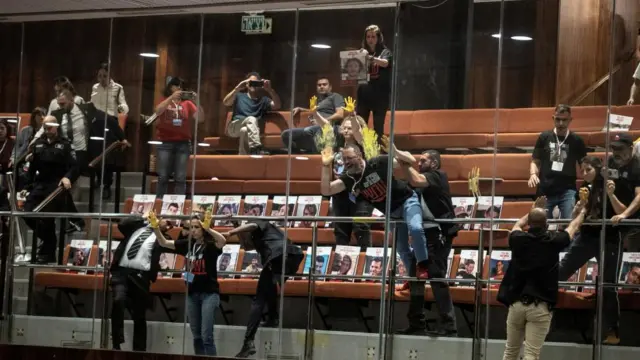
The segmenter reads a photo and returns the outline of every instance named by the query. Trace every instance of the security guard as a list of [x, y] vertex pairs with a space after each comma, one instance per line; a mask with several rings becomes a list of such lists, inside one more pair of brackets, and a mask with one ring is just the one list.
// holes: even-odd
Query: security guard
[[[79, 168], [77, 164], [75, 153], [69, 141], [63, 138], [60, 133], [60, 127], [55, 117], [47, 116], [43, 121], [44, 134], [32, 144], [32, 150], [29, 161], [31, 162], [27, 175], [27, 183], [26, 188], [23, 192], [29, 191], [24, 208], [26, 212], [31, 212], [59, 186], [63, 186], [65, 190], [54, 198], [42, 211], [47, 212], [64, 211], [68, 202], [73, 201], [68, 191], [79, 176]], [[35, 261], [39, 263], [46, 263], [55, 262], [55, 253], [57, 241], [55, 230], [55, 220], [51, 218], [24, 218], [27, 224], [41, 241]]]

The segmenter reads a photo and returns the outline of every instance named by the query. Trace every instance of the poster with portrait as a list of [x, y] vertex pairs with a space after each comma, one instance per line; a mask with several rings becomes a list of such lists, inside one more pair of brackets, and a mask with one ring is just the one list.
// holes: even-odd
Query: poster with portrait
[[602, 131], [605, 132], [607, 131], [607, 125], [609, 125], [609, 132], [624, 132], [629, 131], [633, 121], [633, 117], [615, 114], [609, 114], [608, 121], [604, 125]]
[[[454, 209], [454, 215], [456, 219], [465, 219], [474, 217], [474, 213], [476, 202], [475, 197], [453, 197], [452, 202]], [[462, 224], [462, 229], [468, 230], [472, 227], [470, 223]]]
[[[315, 259], [312, 259], [312, 252], [310, 246], [307, 250], [305, 257], [305, 263], [303, 269], [303, 274], [308, 274], [313, 265], [313, 272], [318, 275], [325, 275], [329, 266], [329, 261], [332, 249], [332, 247], [328, 246], [324, 247], [317, 247], [316, 252]], [[316, 279], [319, 280], [325, 280], [323, 279]]]
[[159, 263], [161, 272], [160, 270], [159, 276], [166, 278], [171, 278], [174, 274], [166, 270], [174, 270], [176, 261], [176, 254], [170, 253], [166, 253], [161, 253]]
[[[504, 197], [500, 196], [490, 197], [492, 196], [479, 196], [477, 200], [477, 205], [475, 213], [476, 217], [482, 219], [500, 219], [502, 209], [504, 200]], [[474, 224], [474, 230], [481, 230], [479, 229], [489, 230], [490, 228], [489, 223], [485, 224]], [[499, 224], [494, 224], [491, 228], [495, 230], [499, 228]]]
[[131, 214], [134, 214], [146, 217], [150, 211], [154, 208], [156, 196], [155, 195], [137, 194], [133, 198], [133, 204]]
[[396, 254], [396, 277], [403, 277], [408, 276], [408, 273], [406, 268], [399, 255]]
[[[299, 196], [297, 201], [296, 212], [296, 216], [315, 217], [319, 215], [320, 208], [322, 201], [322, 196]], [[296, 221], [293, 227], [305, 228], [309, 228], [313, 227], [313, 221]]]
[[[171, 215], [173, 216], [178, 215], [182, 215], [182, 211], [183, 209], [186, 196], [184, 195], [178, 195], [168, 194], [163, 196], [162, 202], [161, 215]], [[170, 219], [174, 226], [179, 226], [182, 220], [179, 219]]]
[[[260, 257], [256, 250], [249, 251], [245, 251], [244, 254], [241, 269], [242, 272], [254, 275], [260, 274], [263, 268]], [[246, 275], [242, 275], [243, 278], [248, 277], [252, 276]]]
[[355, 275], [359, 258], [360, 252], [360, 246], [351, 246], [337, 245], [335, 249], [334, 254], [331, 270], [331, 275]]
[[[268, 195], [247, 195], [244, 200], [243, 207], [243, 216], [266, 216], [266, 209], [268, 201]], [[247, 221], [245, 220], [241, 223], [245, 224]]]
[[[478, 250], [474, 250], [462, 249], [459, 256], [460, 260], [457, 267], [455, 273], [455, 278], [458, 279], [475, 280], [479, 277], [477, 273], [478, 269]], [[466, 283], [456, 282], [456, 285], [463, 287], [472, 287], [475, 285], [472, 283]], [[485, 250], [482, 256], [486, 258], [486, 252]]]
[[[240, 249], [240, 244], [226, 244], [222, 250], [222, 254], [218, 257], [217, 264], [217, 272], [232, 272], [236, 271], [237, 262]], [[225, 275], [226, 278], [233, 277], [233, 275]]]
[[113, 260], [115, 252], [120, 243], [119, 241], [111, 241], [111, 250], [108, 258], [105, 255], [107, 251], [107, 245], [108, 241], [104, 240], [100, 240], [99, 245], [98, 264], [97, 262], [98, 267], [106, 267], [108, 261], [113, 264]]
[[[595, 257], [590, 259], [587, 263], [586, 268], [585, 280], [583, 281], [586, 283], [595, 283], [599, 272], [599, 265]], [[584, 286], [583, 292], [591, 293], [595, 292], [595, 287], [591, 286]]]
[[[242, 196], [240, 195], [219, 195], [217, 200], [216, 215], [219, 216], [237, 216], [239, 209]], [[223, 219], [215, 221], [215, 226], [220, 227], [229, 227], [233, 226], [232, 219]]]
[[213, 215], [215, 214], [214, 211], [216, 200], [216, 196], [198, 195], [194, 195], [192, 203], [192, 214], [197, 215], [202, 219], [204, 218], [204, 214], [208, 211]]
[[[640, 285], [640, 253], [636, 252], [624, 252], [622, 258], [622, 262], [620, 270], [619, 284], [636, 285]], [[625, 291], [632, 291], [631, 289], [625, 289]], [[639, 291], [638, 289], [633, 289], [633, 291]]]
[[[501, 250], [497, 251], [495, 250], [491, 252], [489, 268], [489, 276], [490, 280], [501, 281], [504, 277], [509, 266], [511, 259], [511, 251], [505, 250]], [[491, 288], [499, 288], [499, 284], [491, 284]]]
[[[334, 211], [333, 204], [333, 200], [332, 202], [333, 197], [330, 197], [329, 200], [329, 209], [328, 214], [331, 216], [336, 216]], [[332, 222], [330, 221], [326, 221], [325, 224], [325, 228], [328, 228], [332, 226]]]
[[[272, 203], [272, 207], [270, 216], [275, 217], [282, 217], [286, 214], [291, 217], [294, 213], [295, 207], [297, 200], [297, 196], [288, 196], [288, 200], [286, 196], [274, 196]], [[272, 224], [279, 226], [285, 226], [285, 221], [273, 221]], [[289, 222], [288, 226], [292, 226], [293, 222]]]
[[[567, 282], [576, 283], [580, 282], [580, 278], [582, 270], [582, 267], [575, 272], [575, 273], [571, 275]], [[576, 291], [577, 289], [577, 285], [570, 285], [566, 286], [562, 286], [560, 287], [570, 291]], [[559, 262], [561, 262], [567, 254], [567, 252], [560, 252], [559, 255]]]
[[[72, 240], [70, 244], [69, 252], [67, 262], [67, 266], [88, 266], [93, 243], [93, 241], [89, 240]], [[86, 273], [86, 269], [78, 272], [81, 273]]]
[[[383, 268], [384, 252], [384, 248], [374, 248], [370, 247], [366, 249], [365, 258], [365, 263], [363, 271], [363, 276], [376, 277], [381, 277], [384, 270]], [[391, 252], [391, 248], [387, 248], [387, 272], [388, 272], [390, 260]], [[374, 281], [380, 281], [379, 279]]]
[[366, 53], [359, 50], [353, 50], [349, 51], [340, 51], [340, 63], [341, 85], [342, 87], [355, 86], [368, 82], [368, 67]]

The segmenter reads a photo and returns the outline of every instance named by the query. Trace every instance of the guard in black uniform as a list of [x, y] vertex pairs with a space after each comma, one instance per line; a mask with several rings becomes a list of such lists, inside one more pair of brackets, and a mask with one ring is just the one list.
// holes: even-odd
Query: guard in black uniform
[[[57, 212], [64, 211], [72, 201], [69, 190], [79, 176], [79, 171], [75, 154], [70, 142], [60, 136], [60, 127], [55, 118], [48, 115], [42, 122], [45, 129], [44, 134], [32, 144], [31, 163], [27, 175], [27, 183], [24, 191], [29, 191], [24, 207], [26, 212], [32, 211], [59, 186], [63, 186], [65, 190], [54, 198], [42, 211], [47, 212]], [[38, 248], [37, 256], [34, 262], [41, 263], [55, 262], [55, 253], [57, 241], [55, 220], [51, 218], [24, 218], [27, 225], [32, 228], [35, 234], [42, 242]]]

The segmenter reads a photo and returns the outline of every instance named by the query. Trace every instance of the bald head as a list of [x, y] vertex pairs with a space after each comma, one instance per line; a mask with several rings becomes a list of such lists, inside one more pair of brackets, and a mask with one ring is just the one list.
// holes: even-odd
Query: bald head
[[49, 115], [44, 118], [42, 123], [45, 133], [44, 133], [47, 138], [51, 139], [55, 138], [58, 134], [58, 129], [59, 125], [56, 118], [53, 116]]
[[51, 115], [47, 115], [42, 121], [42, 123], [43, 125], [49, 123], [57, 123], [57, 121], [55, 117]]
[[539, 208], [534, 208], [530, 210], [528, 217], [528, 222], [530, 227], [541, 228], [546, 228], [547, 224], [547, 218], [545, 209]]

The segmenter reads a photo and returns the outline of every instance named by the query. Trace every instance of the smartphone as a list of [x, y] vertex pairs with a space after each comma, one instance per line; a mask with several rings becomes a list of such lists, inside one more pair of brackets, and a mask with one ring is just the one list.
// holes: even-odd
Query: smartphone
[[182, 91], [181, 94], [181, 100], [184, 101], [186, 100], [195, 101], [196, 97], [196, 93], [192, 91]]
[[264, 85], [264, 80], [250, 80], [249, 82], [249, 86], [252, 87], [263, 87]]

